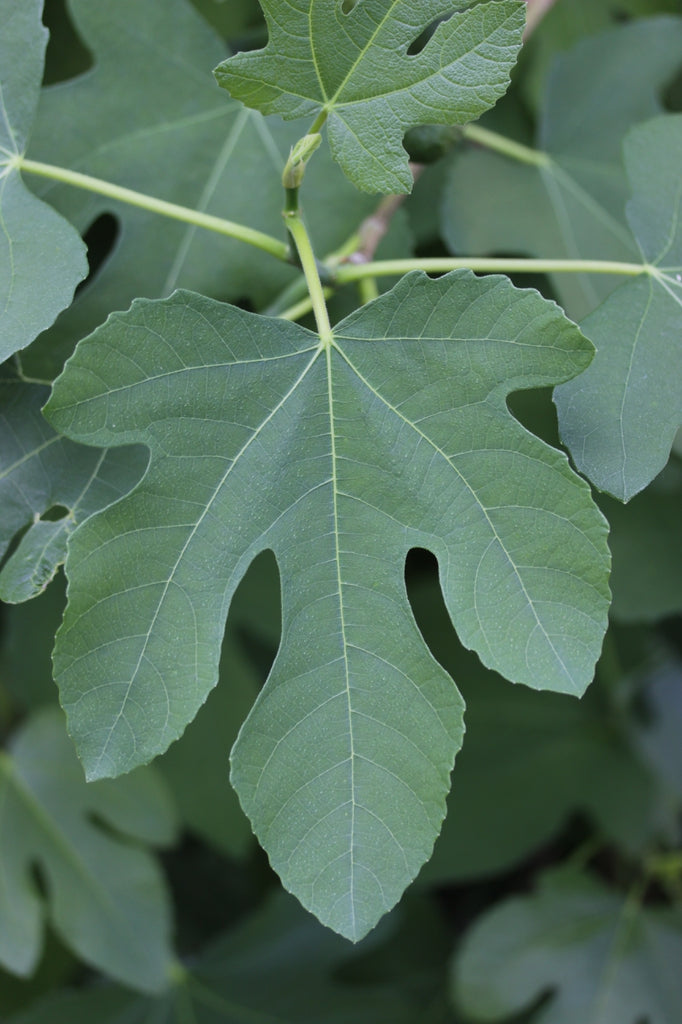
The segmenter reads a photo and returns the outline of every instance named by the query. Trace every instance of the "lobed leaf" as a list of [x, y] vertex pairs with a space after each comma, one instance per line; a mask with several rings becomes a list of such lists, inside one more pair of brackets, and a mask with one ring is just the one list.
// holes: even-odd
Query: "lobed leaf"
[[[169, 908], [163, 880], [156, 862], [140, 844], [168, 844], [174, 837], [174, 816], [165, 791], [149, 769], [126, 779], [86, 786], [78, 760], [65, 732], [61, 714], [51, 709], [35, 713], [12, 740], [7, 752], [0, 752], [0, 856], [4, 867], [0, 879], [0, 964], [20, 975], [31, 975], [39, 959], [46, 916], [61, 938], [82, 960], [142, 992], [158, 991], [165, 986], [171, 958]], [[43, 900], [32, 873], [36, 864], [47, 889]]]
[[[347, 11], [341, 0], [261, 0], [270, 35], [268, 46], [255, 53], [238, 54], [216, 68], [217, 81], [248, 106], [289, 119], [323, 116], [327, 118], [329, 141], [334, 157], [355, 186], [369, 192], [402, 193], [411, 191], [412, 177], [402, 139], [407, 128], [422, 124], [462, 124], [478, 117], [505, 92], [520, 45], [525, 18], [524, 5], [516, 0], [458, 0], [362, 0]], [[409, 56], [408, 47], [436, 20], [442, 20], [423, 50]]]
[[573, 1024], [577, 1021], [598, 1021], [603, 1024], [669, 1024], [682, 1015], [682, 977], [678, 968], [682, 957], [682, 917], [677, 909], [657, 909], [627, 902], [626, 897], [588, 875], [570, 868], [546, 872], [536, 894], [514, 898], [493, 909], [474, 925], [455, 964], [454, 991], [456, 1002], [472, 1020], [493, 1024], [530, 1007], [542, 995], [551, 991], [551, 997], [532, 1019], [538, 1024]]
[[[24, 154], [33, 123], [40, 88], [47, 34], [41, 23], [42, 0], [0, 0], [0, 196], [0, 362], [29, 344], [71, 301], [75, 287], [87, 274], [84, 244], [71, 226], [50, 207], [36, 198], [23, 184], [16, 161]], [[40, 282], [40, 301], [36, 301], [36, 280]]]
[[682, 115], [667, 115], [634, 128], [625, 141], [625, 162], [633, 193], [626, 215], [645, 261], [653, 270], [622, 285], [581, 325], [598, 352], [592, 365], [579, 381], [556, 389], [555, 398], [563, 442], [569, 447], [578, 468], [601, 489], [626, 502], [653, 480], [667, 463], [675, 435], [682, 421], [682, 186], [679, 169], [682, 164]]
[[[143, 449], [119, 451], [96, 450], [75, 444], [56, 433], [42, 417], [41, 408], [50, 393], [48, 388], [14, 379], [0, 384], [0, 501], [3, 511], [0, 527], [0, 560], [5, 556], [13, 540], [18, 542], [0, 569], [0, 600], [10, 603], [24, 602], [44, 590], [65, 558], [68, 537], [87, 516], [118, 499], [137, 482], [144, 469], [146, 459]], [[54, 509], [62, 513], [55, 520], [49, 515]]]
[[76, 350], [45, 409], [55, 427], [90, 445], [147, 444], [153, 453], [147, 474], [131, 495], [85, 522], [71, 538], [68, 561], [69, 604], [55, 654], [56, 674], [73, 735], [90, 779], [119, 773], [155, 756], [183, 731], [215, 683], [225, 616], [239, 579], [258, 551], [273, 549], [282, 579], [283, 639], [272, 671], [234, 747], [232, 777], [240, 799], [284, 884], [326, 923], [357, 940], [393, 905], [429, 854], [442, 821], [450, 771], [462, 734], [462, 700], [423, 643], [406, 598], [403, 568], [410, 547], [427, 547], [438, 556], [446, 603], [462, 641], [509, 678], [539, 688], [580, 694], [590, 680], [606, 622], [608, 561], [604, 521], [563, 455], [533, 437], [510, 416], [504, 399], [511, 390], [551, 384], [581, 370], [592, 358], [589, 345], [555, 305], [498, 277], [479, 279], [464, 270], [433, 281], [417, 272], [337, 326], [331, 347], [298, 325], [259, 317], [186, 292], [160, 302], [138, 301], [126, 314], [116, 314]]
[[[662, 112], [660, 92], [682, 65], [682, 18], [660, 17], [624, 25], [586, 40], [556, 58], [546, 86], [536, 140], [536, 164], [521, 162], [485, 149], [473, 148], [453, 162], [445, 188], [443, 206], [444, 237], [451, 252], [475, 254], [521, 254], [543, 258], [636, 260], [639, 252], [625, 221], [624, 207], [630, 192], [622, 160], [622, 140], [631, 127]], [[623, 280], [615, 275], [557, 274], [550, 276], [554, 291], [570, 318], [582, 322]]]

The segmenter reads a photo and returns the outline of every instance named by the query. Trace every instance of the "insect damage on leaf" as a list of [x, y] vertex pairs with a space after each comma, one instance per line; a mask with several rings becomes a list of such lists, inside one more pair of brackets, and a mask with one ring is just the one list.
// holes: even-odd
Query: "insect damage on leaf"
[[[234, 97], [266, 114], [276, 113], [287, 119], [315, 117], [317, 127], [326, 121], [332, 154], [355, 186], [367, 192], [402, 193], [411, 191], [412, 179], [402, 139], [408, 127], [424, 124], [463, 124], [478, 117], [504, 93], [521, 43], [526, 5], [518, 0], [459, 3], [447, 0], [365, 0], [348, 10], [337, 0], [261, 0], [270, 35], [268, 46], [258, 52], [237, 54], [217, 67], [216, 78]], [[440, 18], [444, 19], [421, 52], [410, 56], [408, 48], [424, 29]]]

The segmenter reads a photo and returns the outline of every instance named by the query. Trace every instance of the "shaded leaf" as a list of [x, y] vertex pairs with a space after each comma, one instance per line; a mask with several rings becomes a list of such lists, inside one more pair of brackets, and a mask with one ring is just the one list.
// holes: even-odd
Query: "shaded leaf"
[[555, 392], [561, 435], [579, 469], [599, 487], [625, 502], [651, 482], [667, 463], [674, 437], [682, 421], [682, 188], [679, 177], [682, 164], [682, 114], [659, 117], [632, 130], [625, 142], [625, 160], [633, 196], [627, 208], [628, 220], [645, 260], [654, 270], [622, 285], [581, 326], [598, 351], [595, 360], [577, 384], [559, 387]]
[[51, 656], [55, 634], [61, 622], [66, 602], [64, 574], [59, 573], [53, 583], [31, 601], [15, 605], [6, 605], [2, 611], [3, 626], [0, 644], [0, 680], [18, 709], [23, 711], [32, 710], [47, 704], [57, 707], [58, 701], [58, 691], [52, 677], [52, 665]]
[[[68, 0], [74, 21], [95, 58], [94, 70], [79, 78], [44, 90], [31, 149], [34, 158], [63, 166], [283, 238], [281, 172], [297, 131], [244, 108], [218, 88], [210, 70], [225, 54], [225, 45], [186, 0], [97, 0]], [[71, 308], [24, 358], [23, 368], [31, 376], [49, 380], [58, 373], [77, 340], [103, 322], [111, 310], [127, 308], [133, 298], [167, 296], [177, 287], [189, 287], [218, 298], [263, 305], [297, 275], [294, 268], [245, 243], [56, 182], [43, 182], [43, 193], [83, 232], [103, 214], [114, 214], [119, 230], [111, 253]], [[322, 254], [340, 245], [373, 205], [347, 183], [326, 153], [314, 162], [307, 177], [305, 203], [316, 248]]]
[[258, 551], [273, 549], [282, 578], [283, 638], [273, 671], [235, 745], [231, 779], [283, 883], [326, 923], [357, 940], [392, 906], [429, 854], [442, 820], [452, 761], [461, 739], [462, 699], [422, 642], [406, 599], [403, 566], [410, 547], [428, 547], [438, 556], [448, 609], [463, 641], [510, 678], [535, 687], [580, 694], [590, 680], [603, 633], [607, 605], [605, 523], [564, 456], [526, 432], [509, 414], [504, 399], [510, 390], [546, 385], [584, 368], [592, 354], [578, 330], [534, 291], [516, 291], [504, 277], [478, 278], [464, 270], [433, 281], [418, 272], [338, 325], [330, 347], [296, 324], [264, 319], [186, 292], [159, 303], [142, 301], [111, 319], [78, 349], [53, 391], [48, 415], [66, 433], [90, 444], [146, 443], [153, 451], [150, 469], [134, 493], [89, 521], [71, 537], [68, 572], [70, 600], [55, 656], [56, 676], [81, 757], [91, 778], [120, 773], [162, 751], [190, 721], [214, 684], [227, 609], [239, 579]]
[[447, 816], [432, 858], [419, 875], [419, 882], [428, 884], [476, 879], [516, 867], [538, 848], [552, 840], [577, 812], [588, 816], [600, 836], [633, 854], [670, 835], [681, 804], [671, 801], [642, 746], [651, 729], [654, 736], [664, 723], [653, 703], [658, 684], [647, 671], [638, 675], [637, 691], [641, 703], [652, 704], [645, 729], [619, 690], [613, 693], [599, 675], [580, 702], [563, 695], [512, 689], [496, 675], [479, 665], [471, 654], [462, 649], [453, 633], [435, 581], [428, 579], [412, 585], [409, 592], [418, 623], [433, 654], [458, 682], [466, 703], [467, 732], [449, 797]]
[[[407, 128], [422, 124], [462, 124], [476, 118], [505, 92], [520, 44], [524, 20], [524, 6], [515, 0], [476, 3], [472, 0], [409, 0], [364, 0], [347, 11], [339, 0], [261, 0], [270, 36], [267, 47], [255, 53], [237, 54], [215, 70], [219, 83], [250, 107], [289, 119], [326, 115], [331, 151], [348, 177], [359, 188], [369, 192], [409, 193], [413, 181], [402, 139]], [[431, 23], [447, 16], [421, 52], [408, 58], [408, 48]]]
[[[72, 227], [24, 186], [15, 161], [24, 154], [33, 123], [40, 88], [47, 34], [41, 23], [42, 0], [0, 0], [0, 186], [0, 362], [32, 341], [71, 301], [75, 287], [87, 274], [84, 245]], [[40, 301], [36, 302], [35, 281], [40, 279]]]
[[532, 1018], [536, 1024], [597, 1024], [670, 1024], [682, 1016], [682, 916], [678, 910], [645, 907], [593, 878], [573, 870], [561, 869], [544, 874], [537, 894], [508, 900], [482, 917], [469, 934], [455, 962], [454, 991], [456, 1002], [474, 1021], [498, 1022], [531, 1006], [543, 993], [552, 992], [552, 999]]
[[610, 523], [609, 543], [613, 558], [611, 585], [613, 596], [611, 615], [622, 622], [655, 622], [673, 614], [682, 612], [682, 533], [680, 529], [680, 510], [682, 506], [682, 467], [670, 465], [648, 488], [625, 505], [604, 496], [599, 502]]
[[[12, 541], [24, 531], [17, 545], [0, 569], [0, 599], [10, 603], [24, 602], [44, 590], [65, 558], [67, 540], [77, 525], [89, 515], [125, 494], [141, 476], [147, 461], [146, 453], [140, 448], [115, 452], [84, 447], [59, 436], [41, 415], [41, 408], [50, 393], [48, 388], [15, 380], [0, 383], [0, 500], [3, 512], [0, 522], [0, 560], [5, 555]], [[62, 511], [61, 517], [55, 520], [41, 518], [55, 508]]]
[[28, 1012], [11, 1018], [10, 1024], [119, 1024], [122, 1020], [143, 1024], [175, 1024], [179, 1020], [192, 1020], [193, 1024], [344, 1024], [351, 1020], [360, 1024], [417, 1024], [425, 1019], [394, 985], [373, 982], [354, 985], [338, 978], [339, 973], [363, 951], [364, 944], [355, 950], [305, 915], [290, 898], [280, 896], [201, 953], [167, 992], [151, 1000], [111, 986], [55, 994]]
[[524, 94], [534, 107], [540, 104], [548, 71], [557, 53], [571, 48], [582, 38], [593, 36], [625, 20], [648, 17], [660, 13], [679, 14], [679, 0], [630, 0], [618, 0], [617, 5], [611, 0], [571, 0], [571, 3], [555, 3], [549, 6], [543, 16], [540, 30], [534, 32], [523, 48], [523, 74], [520, 84]]
[[[444, 237], [452, 252], [472, 254], [522, 254], [544, 258], [638, 260], [638, 249], [624, 220], [624, 206], [630, 192], [622, 162], [622, 139], [629, 128], [661, 111], [659, 93], [682, 63], [682, 18], [661, 18], [625, 25], [587, 40], [556, 60], [548, 84], [538, 128], [536, 165], [520, 162], [490, 151], [474, 149], [454, 162], [444, 197]], [[580, 321], [623, 281], [613, 275], [551, 274], [552, 287], [569, 316]]]
[[[0, 852], [3, 868], [0, 884], [0, 962], [17, 974], [30, 975], [40, 956], [45, 916], [65, 943], [85, 961], [131, 986], [146, 991], [157, 991], [165, 985], [170, 962], [169, 911], [164, 885], [155, 861], [139, 844], [168, 844], [174, 837], [173, 812], [165, 791], [149, 768], [124, 779], [87, 786], [59, 713], [50, 709], [35, 714], [0, 755]], [[46, 887], [45, 902], [31, 872], [37, 864]]]

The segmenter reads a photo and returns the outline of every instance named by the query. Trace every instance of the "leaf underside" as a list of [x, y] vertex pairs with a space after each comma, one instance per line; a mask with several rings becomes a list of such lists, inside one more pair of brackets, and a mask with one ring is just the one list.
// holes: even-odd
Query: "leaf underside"
[[627, 208], [627, 218], [644, 258], [656, 271], [624, 283], [581, 326], [598, 351], [594, 361], [579, 381], [562, 385], [555, 393], [561, 433], [579, 469], [599, 487], [625, 502], [648, 485], [666, 464], [676, 432], [682, 423], [682, 178], [682, 115], [659, 117], [633, 129], [625, 141], [625, 162], [634, 195]]
[[[68, 537], [82, 519], [126, 494], [142, 475], [146, 462], [145, 450], [97, 450], [74, 443], [58, 435], [44, 420], [40, 409], [49, 396], [49, 388], [16, 380], [0, 383], [0, 433], [3, 439], [0, 454], [0, 503], [3, 515], [0, 524], [0, 559], [4, 558], [13, 539], [24, 531], [17, 545], [0, 569], [0, 600], [11, 603], [28, 600], [44, 590], [65, 558]], [[59, 519], [44, 515], [60, 507], [63, 514]]]
[[[94, 67], [87, 74], [43, 90], [28, 156], [99, 178], [285, 239], [281, 213], [281, 169], [297, 135], [295, 127], [245, 109], [218, 88], [209, 69], [225, 55], [224, 44], [186, 0], [97, 0], [69, 0], [70, 15], [93, 55]], [[84, 233], [105, 214], [115, 218], [117, 233], [108, 257], [54, 326], [23, 359], [29, 375], [49, 380], [56, 376], [78, 340], [97, 327], [113, 309], [126, 309], [135, 297], [163, 298], [178, 287], [261, 308], [295, 277], [295, 268], [242, 241], [192, 226], [103, 196], [44, 180], [41, 193]], [[316, 249], [323, 254], [336, 248], [347, 238], [349, 222], [360, 222], [372, 209], [371, 199], [358, 193], [344, 178], [327, 152], [314, 161], [306, 178], [306, 208]]]
[[67, 567], [70, 601], [55, 653], [56, 674], [71, 730], [90, 778], [118, 774], [154, 757], [182, 732], [214, 685], [226, 614], [237, 583], [259, 550], [274, 550], [282, 578], [283, 638], [273, 670], [234, 747], [231, 779], [283, 883], [327, 924], [357, 940], [392, 906], [428, 856], [441, 824], [452, 762], [462, 739], [462, 702], [450, 679], [425, 648], [406, 598], [403, 566], [410, 548], [426, 547], [438, 557], [445, 600], [462, 641], [509, 678], [539, 688], [580, 694], [591, 679], [606, 620], [608, 556], [603, 519], [564, 456], [528, 433], [509, 415], [504, 398], [512, 390], [555, 383], [580, 371], [591, 360], [590, 346], [554, 305], [497, 277], [478, 279], [466, 270], [432, 281], [417, 272], [337, 326], [330, 349], [299, 325], [262, 318], [187, 292], [159, 302], [139, 301], [82, 342], [56, 385], [45, 412], [60, 431], [90, 445], [146, 444], [152, 451], [148, 472], [132, 494], [84, 523], [71, 538]]
[[[401, 139], [408, 128], [421, 124], [465, 124], [490, 108], [505, 91], [520, 46], [525, 17], [524, 4], [514, 0], [494, 0], [484, 3], [446, 0], [363, 0], [345, 14], [341, 0], [261, 0], [269, 31], [269, 44], [260, 52], [238, 54], [216, 68], [217, 81], [248, 106], [289, 120], [326, 114], [330, 146], [334, 157], [355, 186], [367, 192], [402, 193], [410, 191], [413, 180]], [[444, 19], [421, 52], [408, 56], [408, 47], [437, 19]]]
[[[638, 260], [638, 249], [625, 220], [625, 204], [630, 192], [622, 160], [622, 141], [629, 128], [662, 112], [660, 93], [682, 65], [682, 18], [660, 17], [625, 24], [582, 42], [556, 58], [547, 82], [537, 136], [536, 148], [550, 159], [543, 167], [522, 163], [478, 146], [457, 157], [449, 170], [442, 212], [444, 239], [454, 254], [521, 254], [541, 258]], [[552, 274], [552, 286], [568, 316], [580, 322], [623, 282], [617, 275], [573, 274]]]
[[[71, 301], [75, 287], [88, 273], [84, 245], [72, 227], [48, 206], [36, 198], [24, 185], [14, 161], [24, 153], [33, 122], [40, 88], [47, 34], [41, 23], [42, 0], [0, 0], [0, 196], [0, 362], [32, 342]], [[40, 301], [36, 302], [35, 281], [40, 280]]]
[[[59, 712], [48, 709], [35, 714], [13, 738], [6, 753], [0, 752], [0, 856], [3, 868], [0, 878], [0, 963], [17, 974], [30, 976], [39, 962], [46, 916], [64, 942], [84, 960], [124, 983], [150, 993], [164, 988], [171, 957], [168, 903], [160, 869], [142, 843], [170, 843], [174, 837], [173, 816], [151, 768], [124, 779], [87, 786]], [[47, 889], [46, 907], [31, 873], [38, 864]], [[106, 828], [91, 820], [96, 815]]]

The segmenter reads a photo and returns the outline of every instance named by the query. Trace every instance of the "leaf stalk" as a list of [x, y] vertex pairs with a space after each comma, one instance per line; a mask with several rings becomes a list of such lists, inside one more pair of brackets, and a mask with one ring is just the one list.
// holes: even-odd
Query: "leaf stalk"
[[329, 348], [333, 338], [324, 292], [317, 263], [309, 235], [299, 212], [285, 209], [283, 214], [287, 228], [295, 244], [308, 288], [317, 327], [321, 342], [325, 348]]
[[51, 180], [99, 194], [121, 202], [220, 234], [240, 240], [264, 251], [283, 261], [288, 261], [291, 254], [288, 245], [275, 237], [229, 220], [208, 214], [123, 187], [107, 181], [64, 168], [26, 159], [22, 157], [17, 160], [19, 170], [47, 178]]
[[391, 276], [400, 276], [412, 270], [422, 270], [428, 273], [444, 273], [458, 269], [467, 269], [481, 273], [588, 273], [636, 276], [655, 273], [657, 269], [646, 264], [611, 261], [585, 260], [447, 257], [385, 260], [357, 264], [349, 263], [339, 266], [334, 275], [337, 284], [360, 280], [366, 277]]

